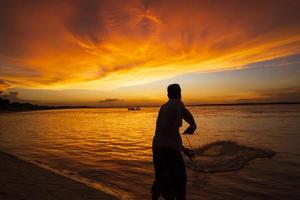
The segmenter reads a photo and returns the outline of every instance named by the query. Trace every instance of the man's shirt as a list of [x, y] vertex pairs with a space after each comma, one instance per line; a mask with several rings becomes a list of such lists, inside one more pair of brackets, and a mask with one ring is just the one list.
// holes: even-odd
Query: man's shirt
[[192, 121], [194, 122], [193, 118], [191, 114], [185, 107], [182, 101], [180, 100], [175, 99], [171, 99], [163, 105], [161, 107], [157, 118], [155, 136], [154, 135], [152, 146], [154, 149], [159, 148], [171, 148], [176, 150], [181, 151], [182, 146], [182, 142], [181, 137], [179, 131], [179, 129], [182, 125], [182, 119], [186, 119], [189, 123], [191, 120], [189, 120], [191, 117]]

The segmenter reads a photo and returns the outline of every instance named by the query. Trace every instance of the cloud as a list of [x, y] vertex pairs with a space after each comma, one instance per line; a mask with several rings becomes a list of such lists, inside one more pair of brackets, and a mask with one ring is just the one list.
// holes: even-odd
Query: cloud
[[0, 94], [4, 91], [10, 87], [10, 85], [6, 82], [2, 80], [0, 80]]
[[13, 0], [1, 2], [0, 15], [0, 79], [20, 87], [44, 88], [67, 87], [75, 84], [79, 88], [84, 87], [80, 84], [90, 83], [87, 87], [100, 87], [126, 85], [143, 83], [195, 71], [216, 71], [242, 67], [250, 63], [262, 61], [295, 54], [300, 52], [300, 25], [298, 21], [300, 5], [300, 1], [292, 1], [276, 0], [271, 2], [266, 0], [216, 2], [212, 1], [146, 0], [147, 1], [133, 0], [126, 1], [120, 0], [105, 1], [89, 0], [62, 1], [56, 0], [29, 0], [25, 2]]
[[93, 43], [96, 44], [100, 43], [104, 36], [106, 32], [106, 28], [105, 24], [103, 20], [100, 16], [101, 13], [102, 15], [103, 9], [102, 2], [100, 1], [93, 0], [91, 1], [78, 1], [72, 9], [72, 12], [64, 21], [66, 28], [77, 38], [85, 39], [88, 40]]
[[283, 101], [300, 102], [300, 87], [291, 87], [293, 88], [288, 88], [272, 90], [263, 92], [265, 99]]
[[121, 101], [120, 99], [104, 99], [97, 102], [100, 103], [110, 103], [114, 102]]
[[0, 96], [1, 98], [6, 99], [12, 102], [27, 103], [34, 102], [38, 102], [36, 101], [22, 99], [18, 97], [19, 93], [17, 92], [12, 92], [10, 91], [9, 93], [5, 93], [1, 95]]
[[236, 102], [240, 103], [259, 102], [300, 102], [300, 87], [292, 87], [288, 88], [282, 88], [270, 90], [266, 91], [266, 90], [253, 91], [256, 95], [256, 97], [243, 99], [236, 100]]
[[109, 98], [107, 99], [106, 99], [98, 101], [98, 103], [109, 103], [119, 101], [121, 100], [114, 98]]

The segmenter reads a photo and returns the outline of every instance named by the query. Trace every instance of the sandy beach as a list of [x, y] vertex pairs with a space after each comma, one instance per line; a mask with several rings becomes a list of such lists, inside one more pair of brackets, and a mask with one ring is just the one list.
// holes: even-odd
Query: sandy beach
[[96, 189], [89, 187], [84, 184], [70, 179], [62, 176], [50, 171], [44, 169], [33, 164], [22, 160], [16, 157], [6, 153], [0, 151], [0, 200], [39, 200], [43, 199], [52, 200], [64, 200], [69, 199], [76, 200], [87, 199], [91, 200], [96, 199], [118, 199], [115, 197], [110, 195]]

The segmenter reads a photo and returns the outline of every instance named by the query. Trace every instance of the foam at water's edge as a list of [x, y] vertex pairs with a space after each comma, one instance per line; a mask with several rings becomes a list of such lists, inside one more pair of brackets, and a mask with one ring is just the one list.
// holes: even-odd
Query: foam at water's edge
[[186, 158], [186, 163], [188, 168], [196, 171], [207, 173], [212, 173], [232, 171], [240, 170], [250, 161], [257, 158], [269, 158], [273, 157], [276, 153], [274, 151], [270, 150], [263, 149], [245, 146], [233, 141], [216, 141], [218, 142], [213, 142], [205, 145], [199, 148], [195, 149], [195, 156], [192, 162]]
[[50, 171], [58, 175], [68, 178], [86, 185], [87, 186], [111, 195], [117, 197], [115, 198], [124, 199], [133, 199], [131, 195], [123, 191], [111, 188], [108, 187], [97, 182], [97, 183], [85, 178], [77, 176], [71, 172], [67, 171], [58, 170], [50, 167], [47, 165], [40, 162], [34, 161], [22, 156], [14, 154], [4, 149], [1, 149], [2, 152], [6, 153], [15, 157], [20, 160], [27, 162], [42, 168], [46, 170]]

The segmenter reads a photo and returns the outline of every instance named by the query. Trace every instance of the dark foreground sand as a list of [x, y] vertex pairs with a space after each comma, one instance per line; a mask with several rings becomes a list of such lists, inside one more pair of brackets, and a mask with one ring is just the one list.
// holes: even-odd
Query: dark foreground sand
[[118, 199], [115, 197], [81, 183], [62, 176], [37, 166], [33, 164], [19, 159], [0, 150], [0, 199], [3, 200], [65, 200], [69, 199], [76, 200], [89, 199], [87, 200], [112, 199]]

